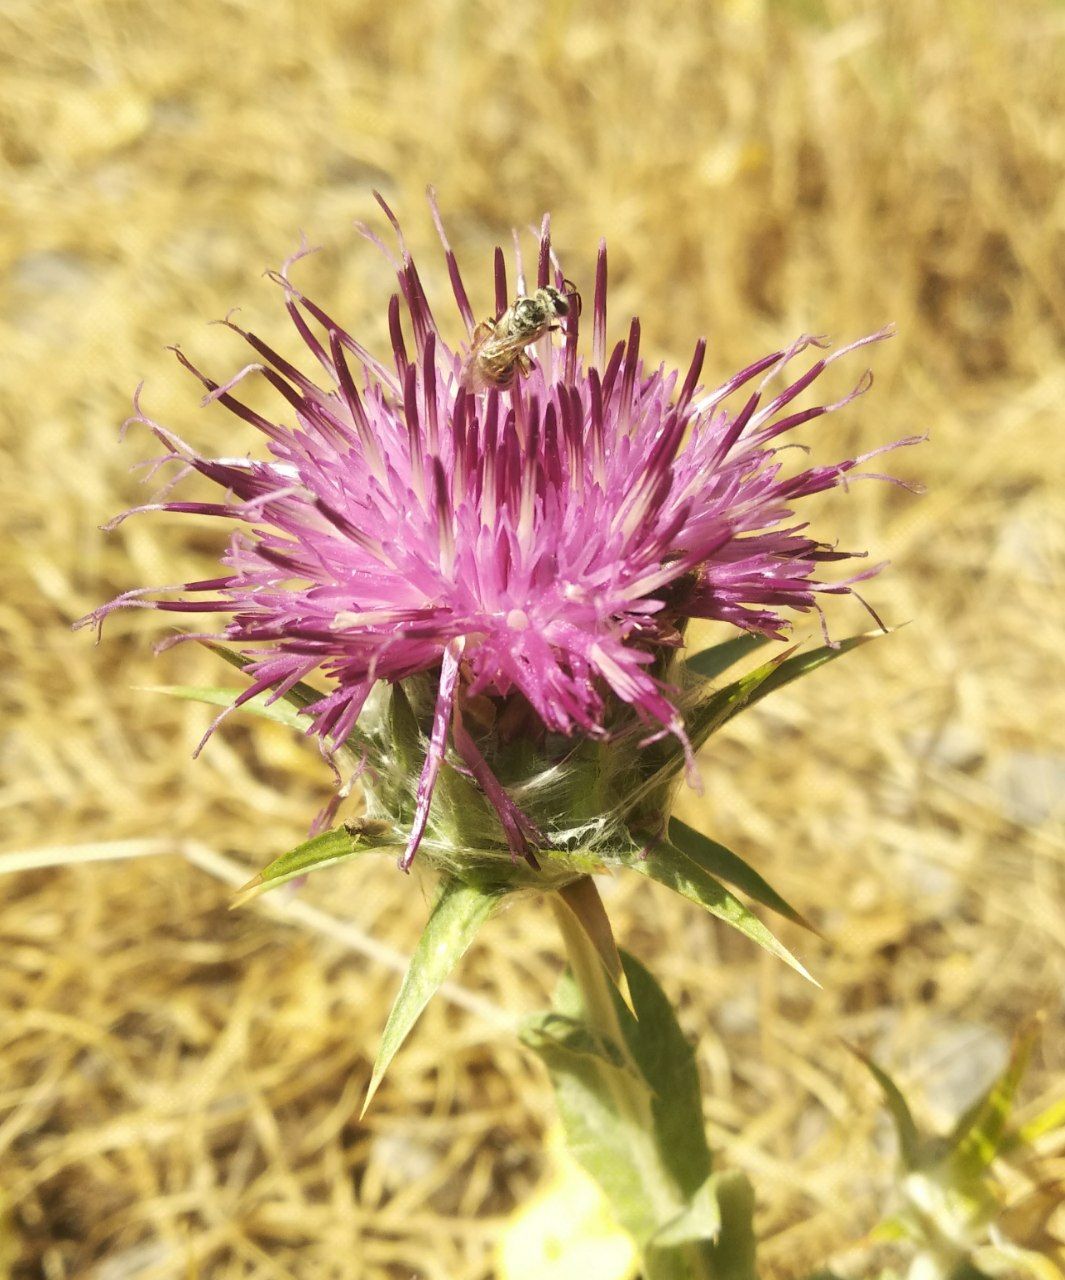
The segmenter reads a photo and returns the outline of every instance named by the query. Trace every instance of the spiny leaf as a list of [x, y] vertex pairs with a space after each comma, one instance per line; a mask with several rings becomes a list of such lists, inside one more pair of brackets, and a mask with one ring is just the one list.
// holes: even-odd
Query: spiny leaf
[[731, 718], [745, 708], [753, 705], [771, 693], [847, 653], [891, 632], [877, 630], [846, 638], [833, 646], [825, 645], [806, 652], [784, 657], [782, 661], [764, 664], [757, 672], [766, 672], [765, 677], [752, 687], [747, 697], [727, 714], [726, 720]]
[[[764, 685], [794, 650], [789, 649], [719, 690], [697, 705], [686, 717], [687, 731], [693, 748], [698, 749], [712, 733], [746, 706], [760, 686]], [[675, 754], [680, 747], [671, 746]]]
[[765, 881], [759, 873], [735, 853], [673, 817], [669, 824], [669, 837], [672, 844], [708, 873], [740, 889], [755, 901], [812, 932], [817, 932], [811, 924]]
[[793, 648], [782, 653], [715, 693], [702, 708], [698, 709], [689, 725], [689, 732], [693, 742], [702, 742], [711, 733], [745, 709], [756, 704], [769, 694], [847, 653], [881, 636], [885, 632], [875, 631], [850, 637], [833, 646], [826, 645], [798, 654]]
[[275, 859], [238, 891], [232, 900], [231, 907], [236, 908], [262, 893], [317, 868], [334, 864], [370, 853], [401, 851], [402, 843], [393, 844], [382, 840], [391, 829], [387, 824], [363, 821], [356, 821], [316, 836]]
[[907, 1171], [913, 1171], [919, 1167], [921, 1142], [919, 1132], [903, 1093], [888, 1073], [867, 1055], [855, 1046], [844, 1041], [845, 1046], [870, 1072], [882, 1091], [894, 1123], [899, 1143], [902, 1162]]
[[499, 900], [500, 895], [489, 893], [450, 877], [444, 881], [439, 897], [417, 945], [386, 1024], [362, 1111], [364, 1115], [389, 1065], [431, 998], [472, 943], [478, 931]]
[[[321, 700], [324, 696], [322, 692], [303, 682], [298, 682], [280, 697], [299, 709]], [[243, 671], [252, 660], [225, 646], [213, 641], [202, 641], [205, 647], [217, 654], [234, 667]]]
[[756, 916], [727, 889], [685, 854], [667, 842], [659, 841], [649, 845], [644, 855], [628, 859], [626, 865], [651, 879], [663, 884], [709, 911], [788, 964], [804, 977], [818, 985], [805, 968]]
[[[885, 633], [877, 631], [850, 637], [833, 646], [823, 646], [805, 653], [797, 653], [792, 647], [726, 686], [696, 701], [695, 705], [685, 711], [685, 726], [692, 748], [698, 750], [712, 734], [747, 707], [753, 705], [773, 691]], [[647, 758], [655, 762], [652, 772], [656, 778], [666, 779], [683, 767], [684, 753], [676, 739], [664, 739], [647, 748]]]
[[1040, 1020], [1032, 1019], [1016, 1036], [1009, 1061], [1004, 1070], [987, 1091], [962, 1115], [948, 1139], [951, 1164], [956, 1174], [966, 1180], [980, 1176], [996, 1157], [1005, 1137], [1007, 1123], [1017, 1089], [1027, 1067], [1031, 1052], [1040, 1031]]
[[768, 637], [755, 633], [742, 633], [735, 637], [707, 648], [688, 657], [685, 661], [686, 668], [700, 676], [712, 680], [751, 653], [768, 642]]
[[634, 1012], [627, 980], [609, 919], [594, 881], [590, 875], [585, 875], [561, 887], [558, 891], [559, 896], [564, 902], [596, 951], [608, 975], [628, 1008]]
[[[238, 688], [165, 685], [142, 686], [147, 692], [160, 693], [187, 700], [223, 707], [231, 706], [242, 691]], [[309, 726], [309, 720], [300, 716], [296, 708], [279, 700], [267, 705], [266, 700], [270, 695], [264, 692], [242, 704], [239, 710], [246, 710], [254, 714], [298, 730], [306, 730]]]
[[[710, 692], [695, 691], [694, 702], [684, 708], [685, 730], [692, 750], [697, 751], [721, 724], [745, 704], [755, 688], [769, 677], [786, 655], [782, 655], [722, 689]], [[644, 747], [645, 783], [637, 792], [637, 800], [642, 800], [660, 784], [664, 783], [685, 765], [685, 750], [675, 735], [650, 742]]]
[[[267, 714], [285, 702], [299, 710], [321, 701], [325, 693], [302, 681], [292, 686], [265, 710]], [[232, 666], [243, 671], [249, 664], [251, 660], [232, 649], [214, 641], [200, 641], [204, 646], [221, 657]], [[342, 747], [354, 758], [359, 760], [371, 744], [356, 726], [348, 735]], [[299, 717], [290, 721], [282, 719], [280, 715], [271, 717], [306, 732], [312, 721], [306, 717]], [[256, 698], [250, 700], [246, 705], [251, 707], [260, 700]], [[271, 694], [263, 693], [264, 702]]]

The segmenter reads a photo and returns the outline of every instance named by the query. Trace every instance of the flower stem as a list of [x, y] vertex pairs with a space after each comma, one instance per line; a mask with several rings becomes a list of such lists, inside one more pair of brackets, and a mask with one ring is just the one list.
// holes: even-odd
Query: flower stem
[[[629, 992], [606, 914], [593, 881], [586, 877], [559, 893], [550, 894], [550, 901], [564, 942], [570, 970], [581, 997], [583, 1020], [590, 1033], [615, 1047], [622, 1057], [623, 1068], [610, 1074], [609, 1089], [618, 1118], [646, 1137], [645, 1149], [639, 1148], [641, 1182], [658, 1220], [664, 1223], [684, 1208], [676, 1188], [669, 1186], [657, 1159], [653, 1117], [650, 1105], [652, 1082], [645, 1082], [627, 1047], [613, 986], [631, 1008]], [[697, 1242], [673, 1248], [642, 1247], [641, 1280], [713, 1280], [710, 1246]]]

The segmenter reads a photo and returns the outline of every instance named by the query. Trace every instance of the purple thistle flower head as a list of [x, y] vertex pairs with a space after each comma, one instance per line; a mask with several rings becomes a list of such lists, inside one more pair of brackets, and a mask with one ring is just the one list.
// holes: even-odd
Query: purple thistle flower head
[[[379, 743], [369, 773], [379, 783], [397, 763], [395, 707], [384, 719], [375, 689], [399, 689], [421, 737], [416, 766], [382, 803], [389, 818], [403, 823], [401, 865], [408, 868], [422, 840], [439, 851], [429, 816], [443, 776], [465, 791], [452, 809], [486, 798], [500, 847], [535, 864], [534, 851], [564, 847], [560, 827], [574, 828], [572, 797], [544, 799], [518, 761], [531, 751], [543, 782], [561, 759], [580, 756], [581, 743], [638, 744], [671, 734], [692, 769], [680, 692], [670, 681], [670, 664], [689, 618], [713, 619], [779, 638], [791, 612], [817, 610], [819, 595], [847, 593], [879, 565], [830, 582], [822, 572], [847, 555], [812, 537], [794, 511], [801, 498], [844, 484], [871, 455], [786, 473], [776, 443], [784, 434], [850, 402], [869, 386], [869, 374], [837, 402], [797, 409], [796, 400], [834, 360], [887, 335], [885, 330], [811, 361], [796, 377], [791, 364], [823, 340], [805, 337], [754, 362], [713, 391], [702, 386], [703, 340], [684, 374], [642, 360], [640, 323], [633, 318], [626, 338], [607, 348], [607, 248], [599, 248], [592, 304], [590, 355], [580, 354], [580, 301], [555, 260], [545, 217], [532, 283], [518, 258], [516, 284], [509, 286], [503, 251], [495, 256], [495, 314], [479, 325], [431, 197], [465, 340], [454, 350], [443, 338], [396, 219], [380, 200], [398, 241], [398, 254], [365, 230], [395, 266], [399, 289], [389, 305], [390, 354], [377, 357], [298, 289], [288, 273], [306, 245], [275, 274], [293, 324], [321, 371], [317, 381], [229, 319], [256, 359], [219, 385], [176, 352], [216, 401], [266, 435], [268, 460], [207, 459], [135, 405], [135, 418], [160, 438], [169, 459], [216, 482], [225, 493], [218, 503], [161, 500], [142, 508], [221, 516], [237, 523], [218, 577], [173, 588], [126, 591], [83, 622], [127, 606], [230, 616], [219, 637], [240, 649], [253, 680], [235, 706], [265, 692], [279, 698], [310, 677], [321, 693], [304, 708], [311, 730], [332, 750], [371, 724], [360, 740]], [[278, 421], [263, 417], [238, 398], [237, 385], [251, 374], [266, 379], [279, 395]]]

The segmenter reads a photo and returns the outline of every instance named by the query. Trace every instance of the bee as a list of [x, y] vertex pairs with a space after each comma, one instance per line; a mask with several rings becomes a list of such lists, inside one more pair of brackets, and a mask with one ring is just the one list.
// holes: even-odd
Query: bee
[[530, 296], [520, 296], [497, 319], [481, 322], [474, 331], [472, 347], [463, 365], [463, 383], [473, 390], [504, 389], [512, 386], [518, 375], [527, 376], [532, 368], [532, 361], [525, 349], [548, 333], [560, 329], [558, 321], [566, 317], [575, 306], [579, 315], [580, 297], [569, 281], [565, 281], [566, 292], [550, 285], [538, 289]]

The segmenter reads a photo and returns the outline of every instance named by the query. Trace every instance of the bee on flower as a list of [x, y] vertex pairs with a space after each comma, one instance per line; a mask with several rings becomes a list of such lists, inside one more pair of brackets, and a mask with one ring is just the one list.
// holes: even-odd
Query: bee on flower
[[476, 390], [505, 389], [511, 386], [518, 375], [528, 377], [533, 365], [525, 350], [543, 337], [559, 328], [557, 321], [567, 316], [573, 306], [579, 307], [579, 296], [570, 282], [564, 281], [565, 291], [550, 285], [540, 288], [530, 297], [521, 296], [496, 319], [482, 322], [474, 331], [471, 350], [463, 364], [463, 383], [469, 388]]

